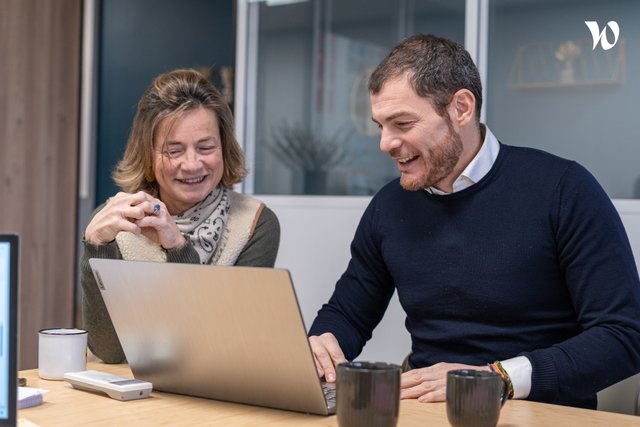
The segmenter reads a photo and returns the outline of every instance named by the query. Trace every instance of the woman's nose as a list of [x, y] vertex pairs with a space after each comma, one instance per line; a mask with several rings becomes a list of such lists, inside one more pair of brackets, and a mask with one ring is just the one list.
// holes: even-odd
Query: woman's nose
[[201, 165], [201, 155], [195, 150], [186, 150], [185, 156], [183, 157], [183, 161], [181, 166], [186, 169], [190, 169], [199, 168]]

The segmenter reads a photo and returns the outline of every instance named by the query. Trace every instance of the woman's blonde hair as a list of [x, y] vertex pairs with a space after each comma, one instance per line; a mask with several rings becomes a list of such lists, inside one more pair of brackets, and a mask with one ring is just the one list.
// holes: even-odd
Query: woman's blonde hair
[[244, 162], [244, 155], [233, 133], [233, 116], [228, 104], [220, 92], [198, 71], [191, 69], [179, 69], [159, 75], [145, 92], [139, 102], [124, 154], [114, 171], [112, 176], [116, 184], [125, 192], [131, 193], [139, 191], [143, 191], [158, 197], [159, 189], [154, 170], [154, 139], [157, 135], [160, 123], [167, 117], [172, 124], [185, 111], [202, 107], [214, 112], [217, 118], [221, 140], [224, 168], [220, 184], [225, 188], [230, 188], [244, 178], [247, 172]]

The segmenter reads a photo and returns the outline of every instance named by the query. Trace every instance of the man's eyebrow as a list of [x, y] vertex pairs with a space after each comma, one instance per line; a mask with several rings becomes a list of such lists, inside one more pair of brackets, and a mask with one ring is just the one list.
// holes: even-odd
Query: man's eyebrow
[[[409, 111], [399, 111], [394, 113], [389, 116], [385, 117], [383, 121], [389, 122], [399, 117], [406, 115], [415, 115], [413, 112]], [[380, 124], [376, 119], [372, 117], [372, 121], [377, 124]]]

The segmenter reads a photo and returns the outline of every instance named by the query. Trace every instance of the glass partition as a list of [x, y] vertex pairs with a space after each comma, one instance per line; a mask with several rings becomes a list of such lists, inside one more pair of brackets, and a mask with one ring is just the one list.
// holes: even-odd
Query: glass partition
[[399, 175], [394, 163], [378, 149], [378, 130], [371, 120], [367, 81], [371, 70], [400, 39], [417, 32], [433, 33], [464, 42], [465, 1], [406, 0], [394, 2], [383, 0], [344, 0], [276, 1], [250, 1], [251, 14], [255, 17], [248, 29], [249, 39], [248, 79], [253, 81], [252, 90], [247, 95], [246, 109], [252, 109], [252, 122], [245, 127], [245, 142], [249, 142], [254, 162], [249, 180], [255, 194], [362, 195], [371, 195], [387, 182]]
[[640, 69], [640, 3], [632, 0], [554, 0], [536, 1], [490, 0], [487, 88], [487, 122], [498, 138], [508, 144], [536, 147], [579, 162], [594, 174], [611, 198], [640, 198], [640, 145], [636, 125], [640, 117], [636, 103], [640, 82], [635, 77]]

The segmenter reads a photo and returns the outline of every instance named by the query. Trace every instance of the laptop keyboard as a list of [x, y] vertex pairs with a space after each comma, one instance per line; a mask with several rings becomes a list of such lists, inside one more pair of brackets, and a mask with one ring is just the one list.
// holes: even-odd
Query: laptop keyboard
[[332, 408], [335, 407], [336, 401], [336, 383], [331, 383], [321, 382], [322, 388], [328, 408]]

